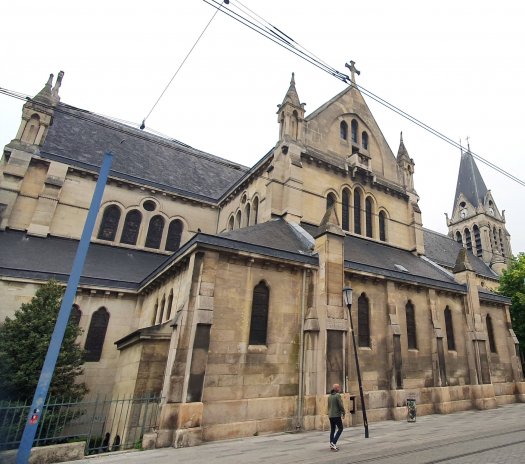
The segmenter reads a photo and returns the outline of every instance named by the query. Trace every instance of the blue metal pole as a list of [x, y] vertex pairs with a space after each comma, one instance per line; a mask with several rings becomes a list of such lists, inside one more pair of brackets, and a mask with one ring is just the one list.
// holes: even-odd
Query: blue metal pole
[[76, 254], [58, 316], [33, 400], [27, 419], [17, 455], [17, 464], [28, 464], [32, 446], [54, 371], [66, 328], [89, 246], [94, 226], [112, 161], [112, 153], [107, 150], [104, 157], [90, 207]]

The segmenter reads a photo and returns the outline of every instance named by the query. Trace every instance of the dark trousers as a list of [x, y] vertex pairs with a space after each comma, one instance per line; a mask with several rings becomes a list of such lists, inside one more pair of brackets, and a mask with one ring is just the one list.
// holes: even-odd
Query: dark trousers
[[[343, 430], [343, 425], [341, 417], [331, 417], [329, 418], [330, 422], [330, 443], [336, 444]], [[336, 428], [337, 426], [337, 433], [335, 432]]]

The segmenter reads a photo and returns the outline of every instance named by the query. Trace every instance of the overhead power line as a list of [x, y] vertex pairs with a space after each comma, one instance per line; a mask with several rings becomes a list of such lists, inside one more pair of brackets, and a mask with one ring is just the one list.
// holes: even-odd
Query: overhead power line
[[[220, 8], [221, 4], [215, 0], [202, 0], [206, 3], [226, 15], [309, 63], [345, 83], [353, 85], [361, 91], [361, 93], [447, 143], [463, 151], [463, 146], [451, 138], [391, 103], [358, 84], [350, 81], [350, 77], [346, 74], [337, 70], [299, 44], [289, 35], [247, 7], [237, 0], [230, 0], [229, 7]], [[517, 177], [478, 154], [469, 150], [473, 157], [489, 167], [524, 187], [525, 181]]]
[[145, 123], [157, 105], [158, 104], [181, 69], [200, 40], [221, 8], [223, 3], [228, 4], [230, 0], [223, 0], [219, 5], [219, 6], [196, 40], [183, 60], [154, 104], [141, 123], [140, 128], [142, 131], [145, 127]]

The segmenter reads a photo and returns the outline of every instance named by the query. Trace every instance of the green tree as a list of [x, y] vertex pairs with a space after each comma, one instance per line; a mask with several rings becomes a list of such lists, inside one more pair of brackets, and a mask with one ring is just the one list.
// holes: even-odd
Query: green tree
[[[32, 400], [47, 351], [58, 314], [64, 290], [57, 282], [49, 282], [38, 289], [31, 302], [21, 305], [12, 319], [8, 317], [0, 327], [0, 400]], [[49, 394], [53, 396], [66, 396], [76, 400], [81, 399], [87, 391], [85, 384], [76, 382], [77, 377], [83, 373], [83, 351], [75, 341], [81, 331], [77, 324], [70, 319], [65, 334], [50, 387]]]
[[509, 265], [508, 269], [504, 271], [499, 284], [498, 292], [512, 299], [511, 314], [513, 328], [523, 350], [525, 346], [525, 253], [519, 253], [517, 257], [513, 257]]

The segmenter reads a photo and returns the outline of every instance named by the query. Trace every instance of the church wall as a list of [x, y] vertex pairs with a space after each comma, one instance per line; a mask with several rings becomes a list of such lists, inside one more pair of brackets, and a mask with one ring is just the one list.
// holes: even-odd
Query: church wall
[[351, 156], [351, 150], [339, 136], [339, 124], [344, 119], [348, 125], [348, 139], [351, 140], [351, 121], [355, 118], [358, 122], [358, 145], [361, 146], [361, 136], [363, 129], [369, 134], [369, 154], [371, 158], [371, 165], [374, 172], [379, 174], [394, 182], [399, 183], [395, 159], [381, 132], [361, 95], [352, 90], [341, 97], [308, 121], [306, 136], [306, 143], [320, 151], [336, 153], [343, 157]]
[[304, 178], [304, 202], [303, 221], [315, 224], [319, 224], [326, 211], [326, 198], [329, 192], [335, 193], [337, 198], [336, 213], [341, 226], [342, 220], [342, 192], [345, 187], [349, 187], [352, 193], [350, 201], [350, 228], [353, 233], [354, 226], [353, 190], [358, 186], [362, 192], [361, 204], [362, 206], [361, 223], [362, 236], [366, 236], [366, 227], [364, 210], [366, 197], [370, 196], [374, 199], [373, 224], [373, 238], [379, 241], [379, 222], [378, 215], [381, 207], [386, 211], [388, 216], [386, 227], [387, 243], [407, 249], [412, 248], [413, 244], [410, 238], [409, 229], [408, 206], [406, 201], [370, 187], [348, 176], [344, 177], [314, 163], [303, 163]]
[[[368, 299], [369, 305], [371, 347], [358, 347], [358, 354], [362, 373], [363, 387], [366, 391], [389, 389], [390, 381], [387, 375], [388, 368], [387, 361], [387, 352], [388, 320], [386, 286], [386, 282], [374, 282], [368, 279], [353, 278], [350, 284], [354, 292], [353, 303], [352, 307], [354, 328], [357, 336], [359, 332], [357, 314], [359, 297], [364, 293]], [[350, 332], [348, 336], [349, 340], [347, 351], [351, 368], [349, 378], [352, 395], [358, 392], [356, 373], [353, 358], [353, 349]]]
[[11, 279], [3, 276], [0, 280], [0, 324], [8, 317], [12, 318], [14, 315], [16, 310], [20, 309], [21, 304], [29, 303], [40, 286], [40, 284], [18, 279]]
[[135, 315], [136, 295], [126, 295], [118, 296], [111, 292], [93, 292], [88, 291], [77, 294], [75, 301], [82, 313], [80, 326], [83, 332], [79, 339], [80, 345], [84, 348], [91, 318], [94, 312], [104, 306], [110, 315], [100, 361], [84, 363], [84, 373], [79, 380], [86, 382], [89, 389], [102, 395], [111, 395], [115, 379], [115, 373], [119, 359], [119, 353], [116, 348], [115, 342], [136, 329], [137, 319]]
[[[191, 284], [191, 277], [184, 266], [184, 268], [169, 278], [159, 286], [149, 290], [145, 295], [139, 309], [140, 313], [137, 328], [147, 327], [161, 323], [174, 318], [178, 312], [187, 306], [189, 295], [189, 291]], [[168, 314], [168, 301], [171, 293], [173, 294], [172, 304], [170, 314]], [[162, 309], [162, 302], [164, 299], [165, 305]], [[161, 312], [163, 313], [161, 319]]]
[[48, 165], [44, 163], [33, 160], [30, 163], [21, 183], [19, 195], [14, 204], [8, 222], [8, 227], [13, 229], [24, 230], [28, 228], [30, 224], [37, 204], [38, 198], [43, 189], [45, 178], [46, 178]]
[[[119, 297], [114, 292], [94, 291], [85, 290], [77, 293], [75, 301], [82, 313], [79, 325], [83, 332], [76, 341], [84, 348], [92, 314], [100, 307], [104, 307], [109, 311], [110, 317], [100, 361], [84, 363], [84, 374], [78, 379], [85, 382], [90, 390], [102, 394], [111, 394], [114, 381], [114, 375], [118, 360], [118, 351], [113, 343], [136, 328], [137, 320], [135, 314], [136, 296], [125, 294]], [[7, 317], [13, 317], [15, 312], [24, 303], [29, 303], [40, 286], [40, 283], [3, 278], [0, 282], [0, 320], [3, 321]]]
[[513, 381], [513, 375], [511, 361], [511, 357], [516, 354], [510, 350], [514, 347], [509, 342], [509, 326], [506, 319], [506, 312], [503, 307], [488, 305], [482, 303], [481, 308], [481, 312], [486, 328], [486, 319], [487, 315], [491, 316], [492, 323], [496, 348], [496, 352], [491, 352], [489, 344], [487, 341], [487, 353], [489, 353], [489, 358], [492, 383], [509, 382]]
[[[466, 336], [468, 329], [465, 318], [465, 310], [463, 304], [463, 298], [460, 296], [452, 296], [448, 294], [438, 294], [436, 305], [436, 310], [439, 318], [443, 340], [443, 345], [445, 357], [445, 363], [448, 385], [452, 386], [465, 385], [470, 383], [468, 367], [467, 350], [468, 337]], [[455, 350], [448, 349], [448, 344], [444, 313], [446, 306], [451, 310], [452, 322], [454, 336]]]
[[[270, 264], [252, 263], [221, 256], [219, 263], [221, 272], [216, 275], [213, 322], [203, 397], [203, 402], [297, 395], [298, 385], [298, 359], [302, 273]], [[248, 345], [254, 287], [262, 281], [266, 282], [270, 292], [267, 338], [267, 345]]]
[[[229, 220], [232, 215], [236, 217], [237, 212], [241, 211], [242, 222], [241, 227], [247, 227], [245, 212], [247, 203], [250, 204], [250, 225], [255, 225], [255, 219], [253, 207], [256, 197], [259, 203], [257, 218], [257, 224], [269, 220], [270, 214], [266, 200], [267, 194], [267, 175], [256, 177], [246, 188], [239, 191], [234, 197], [227, 201], [222, 203], [219, 211], [219, 215], [216, 232], [220, 233], [229, 229]], [[246, 195], [246, 201], [242, 204], [241, 199]], [[237, 229], [237, 223], [235, 222], [235, 229]]]

